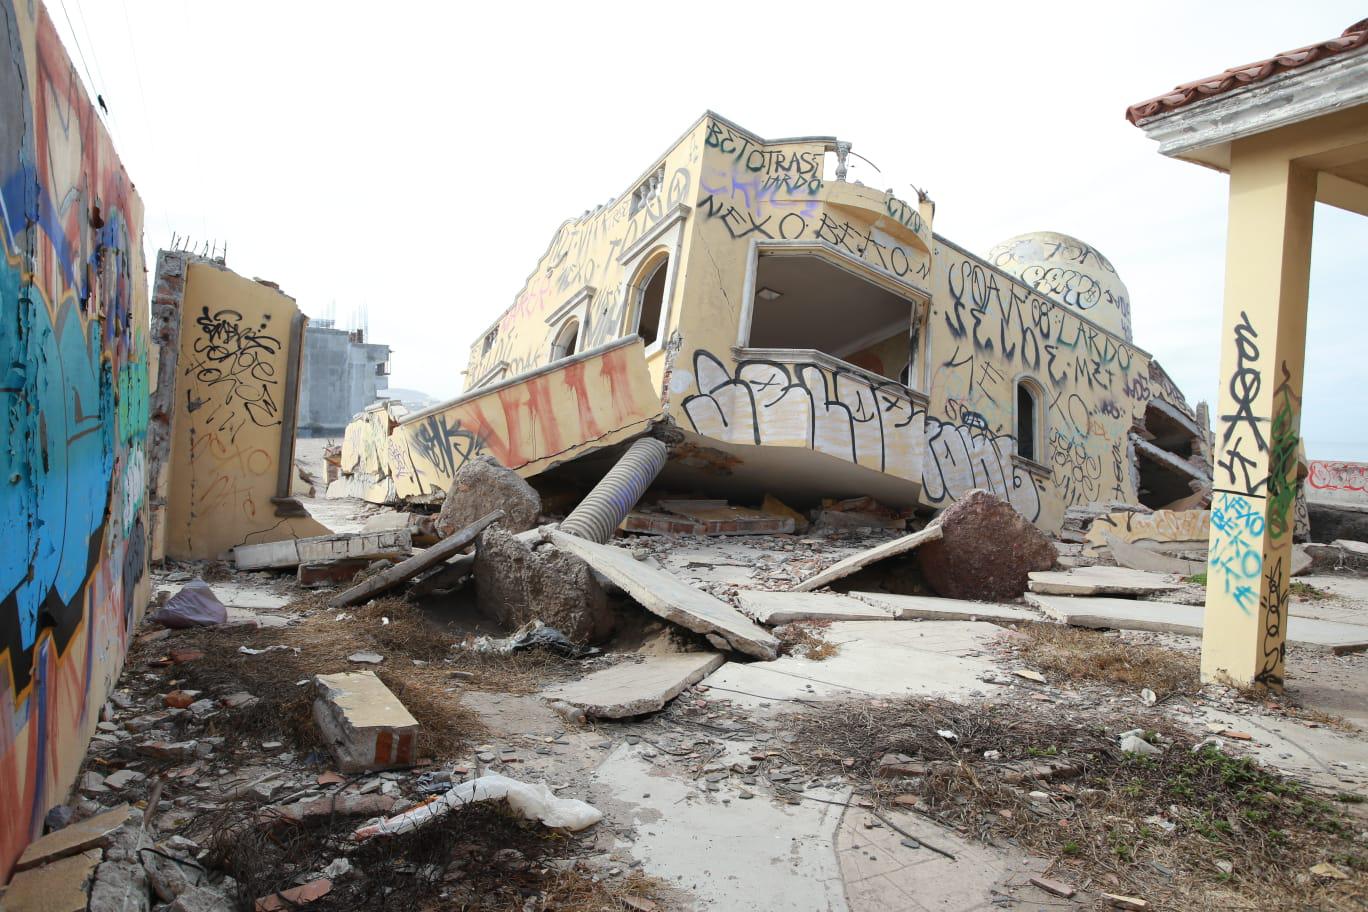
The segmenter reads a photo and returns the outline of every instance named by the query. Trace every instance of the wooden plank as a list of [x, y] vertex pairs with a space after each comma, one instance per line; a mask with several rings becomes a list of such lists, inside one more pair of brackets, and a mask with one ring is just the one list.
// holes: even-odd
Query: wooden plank
[[360, 603], [412, 579], [424, 571], [450, 558], [473, 541], [484, 529], [504, 516], [503, 510], [495, 510], [451, 536], [442, 540], [435, 545], [335, 596], [329, 603], [330, 607], [337, 608]]

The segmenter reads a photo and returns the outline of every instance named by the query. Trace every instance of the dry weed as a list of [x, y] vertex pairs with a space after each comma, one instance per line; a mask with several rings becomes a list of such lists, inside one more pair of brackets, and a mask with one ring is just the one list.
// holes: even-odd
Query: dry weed
[[1017, 648], [1023, 660], [1050, 676], [1067, 680], [1118, 684], [1137, 689], [1148, 687], [1160, 698], [1174, 694], [1195, 693], [1200, 687], [1198, 658], [1166, 647], [1129, 642], [1094, 631], [1058, 624], [1024, 624], [1020, 629], [1028, 640]]
[[[1352, 818], [1349, 805], [1322, 799], [1307, 788], [1251, 761], [1209, 748], [1194, 750], [1194, 740], [1151, 711], [1137, 712], [1122, 721], [1088, 712], [1031, 717], [1017, 704], [966, 705], [932, 699], [838, 703], [791, 719], [799, 738], [793, 752], [810, 765], [835, 773], [853, 758], [849, 773], [868, 776], [867, 790], [880, 802], [911, 795], [924, 814], [963, 833], [994, 843], [1008, 841], [1030, 852], [1058, 859], [1069, 879], [1079, 883], [1090, 877], [1108, 891], [1146, 896], [1157, 909], [1361, 909], [1368, 900], [1368, 855], [1353, 837], [1363, 822]], [[1171, 744], [1157, 757], [1138, 757], [1118, 750], [1118, 727], [1157, 728]], [[912, 779], [876, 779], [877, 758], [890, 751], [928, 762], [926, 775]], [[1073, 769], [1070, 780], [1009, 782], [1006, 775], [1048, 762]], [[1310, 867], [1327, 861], [1349, 874], [1347, 881], [1323, 880], [1309, 874]], [[999, 751], [1000, 759], [985, 761], [984, 751]]]
[[780, 643], [780, 654], [798, 656], [814, 661], [821, 661], [839, 654], [840, 648], [839, 644], [826, 639], [822, 634], [830, 625], [831, 621], [803, 621], [785, 624], [774, 628], [773, 633]]

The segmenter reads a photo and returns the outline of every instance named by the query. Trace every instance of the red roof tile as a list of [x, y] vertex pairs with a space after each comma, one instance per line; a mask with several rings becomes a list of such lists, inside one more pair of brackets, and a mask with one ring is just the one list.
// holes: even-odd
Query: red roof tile
[[1262, 81], [1274, 75], [1301, 67], [1328, 57], [1357, 51], [1368, 47], [1368, 18], [1348, 27], [1339, 37], [1277, 55], [1271, 58], [1228, 69], [1220, 74], [1180, 85], [1163, 95], [1132, 105], [1127, 109], [1126, 117], [1133, 125], [1143, 119], [1174, 110], [1204, 98], [1224, 93]]

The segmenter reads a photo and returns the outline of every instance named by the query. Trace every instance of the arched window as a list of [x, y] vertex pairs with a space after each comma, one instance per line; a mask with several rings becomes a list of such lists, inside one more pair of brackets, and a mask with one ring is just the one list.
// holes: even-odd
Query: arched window
[[669, 259], [667, 255], [658, 259], [643, 272], [642, 278], [637, 284], [638, 291], [637, 322], [635, 332], [642, 340], [645, 346], [650, 346], [658, 340]]
[[576, 351], [580, 324], [577, 319], [569, 319], [556, 335], [551, 351], [551, 360], [556, 361], [573, 355]]
[[1028, 381], [1022, 380], [1017, 382], [1016, 399], [1016, 451], [1018, 456], [1033, 461], [1038, 461], [1037, 447], [1040, 440], [1038, 399], [1034, 387]]

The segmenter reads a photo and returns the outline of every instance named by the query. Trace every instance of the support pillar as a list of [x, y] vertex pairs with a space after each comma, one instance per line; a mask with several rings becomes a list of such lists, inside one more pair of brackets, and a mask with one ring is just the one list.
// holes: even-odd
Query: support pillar
[[1201, 671], [1203, 680], [1282, 688], [1284, 670], [1306, 322], [1316, 173], [1259, 148], [1256, 141], [1232, 147], [1219, 403], [1216, 410], [1215, 467]]

